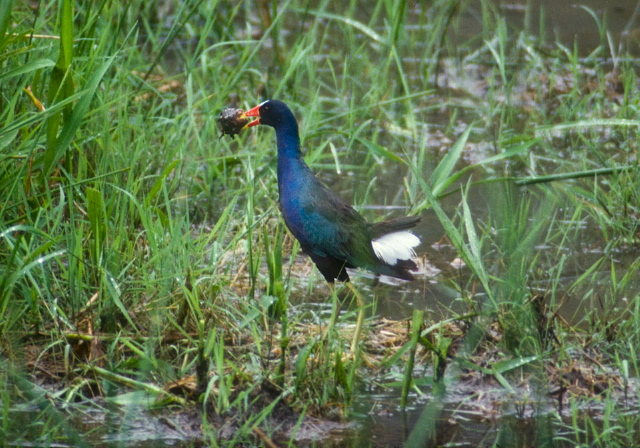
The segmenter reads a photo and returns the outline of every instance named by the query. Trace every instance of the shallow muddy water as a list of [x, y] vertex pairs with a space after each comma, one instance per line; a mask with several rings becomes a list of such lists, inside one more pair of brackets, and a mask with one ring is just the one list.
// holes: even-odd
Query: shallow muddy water
[[[640, 50], [637, 39], [639, 6], [637, 2], [632, 0], [599, 0], [573, 1], [535, 0], [533, 1], [504, 1], [492, 2], [502, 12], [508, 23], [535, 36], [542, 37], [549, 43], [560, 42], [568, 48], [573, 48], [576, 43], [582, 55], [588, 55], [599, 45], [604, 42], [600, 27], [604, 24], [612, 39], [611, 43], [616, 46], [625, 46], [635, 54]], [[478, 15], [472, 13], [465, 17], [463, 30], [469, 30], [469, 36], [480, 32]], [[476, 2], [472, 11], [478, 14], [481, 9]]]

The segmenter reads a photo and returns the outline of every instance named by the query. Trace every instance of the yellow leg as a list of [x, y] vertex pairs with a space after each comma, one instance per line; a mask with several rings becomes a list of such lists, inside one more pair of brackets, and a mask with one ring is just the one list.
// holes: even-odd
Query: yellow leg
[[364, 301], [362, 297], [356, 288], [351, 282], [347, 282], [347, 285], [356, 298], [356, 302], [358, 307], [358, 312], [356, 324], [356, 328], [354, 334], [351, 345], [351, 353], [355, 356], [358, 345], [360, 338], [361, 333], [364, 319]]
[[332, 307], [331, 315], [328, 323], [326, 327], [322, 332], [322, 337], [323, 343], [328, 341], [332, 341], [334, 338], [335, 327], [338, 321], [340, 312], [340, 303], [338, 299], [338, 293], [333, 283], [329, 283], [329, 288], [331, 293]]
[[338, 319], [340, 307], [339, 302], [337, 298], [337, 294], [334, 283], [329, 283], [329, 287], [331, 292], [332, 307], [332, 311], [331, 316], [327, 330], [327, 334], [332, 333], [334, 329]]

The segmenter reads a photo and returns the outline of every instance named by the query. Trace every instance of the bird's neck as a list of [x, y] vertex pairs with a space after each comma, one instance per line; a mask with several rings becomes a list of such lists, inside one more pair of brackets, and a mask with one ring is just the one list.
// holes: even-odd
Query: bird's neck
[[300, 136], [298, 133], [298, 127], [295, 123], [292, 125], [279, 126], [276, 130], [276, 139], [278, 143], [278, 159], [293, 159], [302, 158], [302, 153], [300, 150]]
[[278, 173], [279, 183], [292, 181], [294, 176], [308, 169], [302, 157], [300, 141], [297, 124], [293, 124], [280, 126], [276, 129], [276, 133], [278, 153]]
[[278, 155], [279, 160], [285, 160], [301, 158], [300, 140], [297, 123], [293, 122], [294, 123], [286, 123], [277, 127], [276, 132]]
[[276, 130], [277, 145], [278, 151], [277, 169], [280, 200], [285, 208], [292, 205], [297, 199], [303, 190], [311, 186], [315, 177], [302, 156], [300, 141], [297, 124], [293, 123], [292, 125], [279, 126]]

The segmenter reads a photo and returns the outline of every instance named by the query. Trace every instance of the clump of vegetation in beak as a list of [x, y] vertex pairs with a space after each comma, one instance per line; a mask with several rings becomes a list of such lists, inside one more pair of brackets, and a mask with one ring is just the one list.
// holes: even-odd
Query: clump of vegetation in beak
[[225, 108], [221, 113], [217, 120], [218, 127], [222, 133], [221, 137], [225, 135], [229, 135], [233, 137], [241, 132], [250, 121], [250, 119], [244, 115], [245, 110], [233, 108]]

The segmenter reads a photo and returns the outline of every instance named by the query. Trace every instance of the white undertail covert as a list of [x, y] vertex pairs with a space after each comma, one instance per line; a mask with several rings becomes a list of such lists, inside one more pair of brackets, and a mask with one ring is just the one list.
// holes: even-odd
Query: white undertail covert
[[408, 231], [401, 231], [387, 234], [380, 237], [372, 241], [372, 246], [376, 256], [390, 266], [395, 266], [399, 260], [408, 260], [416, 256], [414, 248], [420, 244], [420, 239], [415, 235]]

